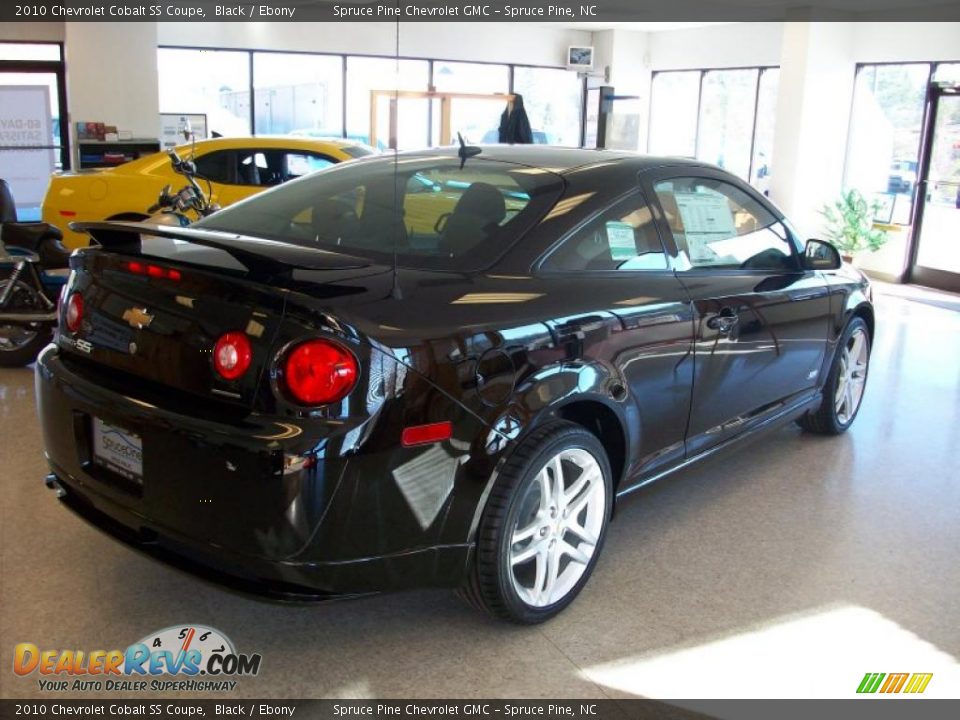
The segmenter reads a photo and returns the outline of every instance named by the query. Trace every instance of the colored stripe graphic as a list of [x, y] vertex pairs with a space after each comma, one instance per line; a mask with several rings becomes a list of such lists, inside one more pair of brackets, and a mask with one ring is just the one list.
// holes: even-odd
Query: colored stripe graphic
[[857, 693], [872, 693], [876, 692], [885, 676], [885, 673], [870, 673], [866, 673], [857, 690]]
[[933, 673], [914, 673], [904, 692], [907, 693], [923, 693], [932, 678]]
[[884, 694], [909, 693], [916, 694], [923, 693], [932, 678], [933, 673], [892, 673], [888, 675], [881, 673], [871, 673], [867, 672], [864, 676], [856, 692], [860, 694], [869, 694], [879, 692]]
[[908, 673], [890, 673], [880, 690], [881, 693], [899, 693], [910, 674]]

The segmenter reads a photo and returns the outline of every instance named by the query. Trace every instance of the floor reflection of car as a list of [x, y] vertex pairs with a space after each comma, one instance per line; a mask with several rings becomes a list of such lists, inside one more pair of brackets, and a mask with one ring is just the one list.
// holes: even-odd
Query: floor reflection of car
[[892, 162], [888, 181], [888, 185], [887, 192], [897, 194], [906, 194], [911, 193], [916, 182], [916, 175], [918, 165], [916, 161], [908, 160], [900, 160]]
[[203, 574], [283, 598], [325, 598], [423, 586], [458, 588], [473, 605], [518, 623], [540, 622], [564, 609], [584, 586], [597, 562], [617, 498], [782, 423], [796, 420], [805, 430], [834, 436], [852, 426], [864, 395], [874, 320], [869, 282], [826, 243], [802, 242], [777, 208], [740, 178], [699, 162], [607, 151], [495, 145], [376, 156], [309, 175], [183, 228], [110, 223], [87, 226], [102, 245], [74, 253], [57, 339], [37, 359], [37, 398], [52, 486], [78, 512], [122, 539]]
[[[197, 166], [198, 174], [209, 181], [213, 202], [224, 207], [286, 181], [340, 162], [373, 154], [366, 146], [347, 140], [324, 140], [290, 137], [212, 138], [176, 148], [183, 159], [193, 158]], [[179, 190], [184, 180], [172, 171], [167, 153], [156, 153], [115, 167], [54, 174], [43, 202], [42, 220], [63, 230], [65, 244], [74, 248], [86, 243], [86, 237], [67, 228], [70, 222], [111, 219], [132, 220], [145, 218], [147, 208], [155, 202], [163, 187], [169, 183]]]

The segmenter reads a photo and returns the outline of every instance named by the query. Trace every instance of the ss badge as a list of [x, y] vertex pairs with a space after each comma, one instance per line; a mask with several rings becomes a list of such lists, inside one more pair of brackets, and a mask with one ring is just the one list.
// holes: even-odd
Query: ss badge
[[92, 343], [84, 339], [77, 339], [75, 342], [75, 348], [79, 351], [88, 354], [92, 351], [93, 347]]

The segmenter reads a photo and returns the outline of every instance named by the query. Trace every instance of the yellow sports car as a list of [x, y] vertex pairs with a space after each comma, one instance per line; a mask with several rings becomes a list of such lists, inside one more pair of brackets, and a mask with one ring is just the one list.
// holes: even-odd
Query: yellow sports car
[[[340, 162], [372, 154], [374, 149], [352, 141], [289, 136], [276, 137], [216, 138], [176, 148], [181, 158], [195, 160], [198, 176], [210, 182], [212, 201], [224, 207], [286, 181]], [[111, 168], [59, 173], [53, 175], [42, 205], [42, 220], [63, 230], [65, 244], [71, 248], [87, 245], [87, 235], [70, 231], [68, 224], [75, 221], [117, 220], [141, 220], [147, 217], [147, 208], [156, 202], [163, 187], [169, 184], [176, 191], [185, 184], [184, 178], [173, 171], [167, 153], [160, 152]]]

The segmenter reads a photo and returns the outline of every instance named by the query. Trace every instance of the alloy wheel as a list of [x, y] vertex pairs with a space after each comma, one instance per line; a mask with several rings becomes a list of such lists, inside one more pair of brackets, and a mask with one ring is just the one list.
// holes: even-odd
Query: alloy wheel
[[594, 456], [582, 448], [569, 448], [558, 453], [543, 466], [525, 492], [513, 530], [509, 556], [511, 580], [518, 596], [530, 606], [545, 607], [558, 602], [574, 588], [586, 570], [596, 550], [603, 527], [607, 501], [602, 469]]
[[864, 392], [869, 358], [867, 337], [865, 331], [861, 328], [857, 328], [850, 336], [842, 351], [835, 395], [835, 408], [838, 420], [841, 424], [845, 425], [852, 421], [860, 405]]

